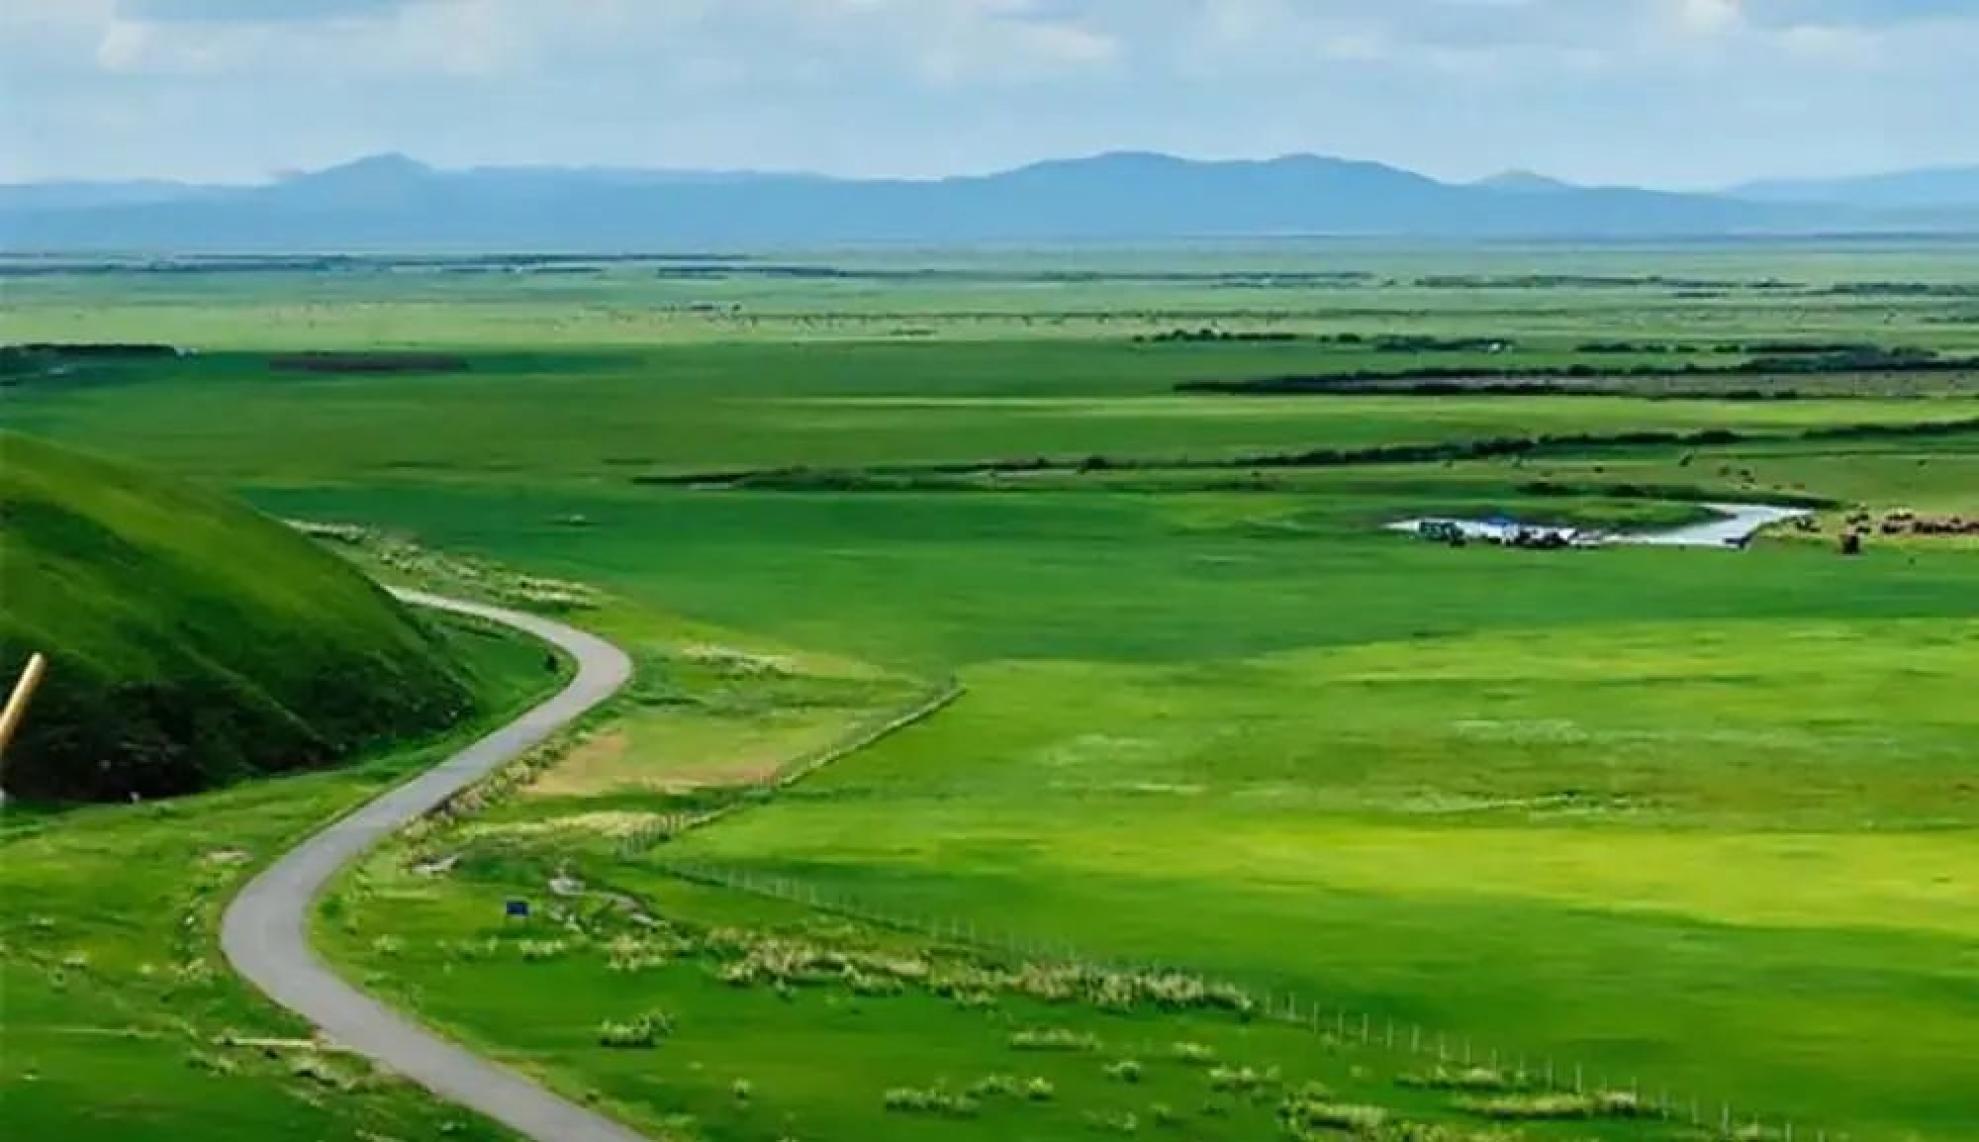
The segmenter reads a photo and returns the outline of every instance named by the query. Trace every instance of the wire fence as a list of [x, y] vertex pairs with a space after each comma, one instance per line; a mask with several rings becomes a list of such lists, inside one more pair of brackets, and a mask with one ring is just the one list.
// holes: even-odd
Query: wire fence
[[[1512, 1091], [1606, 1098], [1608, 1112], [1687, 1126], [1694, 1137], [1756, 1142], [1862, 1142], [1851, 1135], [1737, 1107], [1733, 1100], [1663, 1087], [1645, 1088], [1637, 1075], [1619, 1076], [1581, 1060], [1542, 1053], [1508, 1051], [1417, 1022], [1329, 1004], [1291, 990], [1254, 990], [1223, 983], [1251, 997], [1252, 1017], [1304, 1029], [1333, 1043], [1386, 1051], [1401, 1057], [1503, 1076]], [[1109, 974], [1202, 976], [1180, 965], [1120, 960], [1030, 933], [984, 927], [974, 919], [906, 913], [802, 880], [707, 862], [660, 859], [653, 863], [661, 872], [687, 882], [760, 896], [999, 958], [1049, 963]], [[795, 760], [715, 806], [663, 815], [620, 839], [617, 853], [624, 859], [644, 858], [673, 838], [765, 801], [835, 762], [932, 716], [960, 698], [966, 689], [957, 677], [941, 680], [911, 707], [865, 722], [836, 741]]]
[[619, 841], [617, 848], [621, 858], [634, 858], [683, 833], [708, 825], [764, 800], [849, 755], [866, 749], [883, 739], [923, 721], [952, 704], [966, 692], [959, 678], [951, 675], [929, 688], [918, 701], [908, 707], [865, 721], [831, 743], [793, 759], [762, 780], [724, 792], [727, 800], [714, 806], [661, 815], [629, 831]]
[[[1293, 991], [1239, 989], [1253, 1001], [1252, 1017], [1305, 1029], [1333, 1043], [1383, 1051], [1445, 1067], [1500, 1076], [1506, 1088], [1521, 1093], [1550, 1093], [1596, 1099], [1608, 1115], [1654, 1119], [1690, 1127], [1698, 1137], [1753, 1142], [1860, 1142], [1849, 1134], [1737, 1107], [1733, 1100], [1644, 1084], [1634, 1075], [1622, 1076], [1576, 1059], [1542, 1053], [1507, 1051], [1416, 1022], [1328, 1004]], [[655, 862], [659, 871], [683, 881], [778, 900], [877, 927], [943, 942], [990, 957], [1059, 964], [1108, 975], [1200, 975], [1178, 965], [1130, 961], [1089, 954], [1070, 944], [1018, 932], [984, 927], [972, 919], [906, 913], [802, 880], [708, 862], [668, 860]]]

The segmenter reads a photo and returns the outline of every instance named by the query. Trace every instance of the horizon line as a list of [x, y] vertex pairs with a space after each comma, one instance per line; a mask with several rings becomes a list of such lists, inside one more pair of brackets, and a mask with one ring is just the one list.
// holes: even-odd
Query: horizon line
[[1289, 151], [1266, 156], [1210, 156], [1140, 148], [1119, 148], [1039, 158], [1012, 165], [928, 175], [882, 174], [837, 174], [803, 168], [641, 165], [607, 163], [493, 162], [443, 166], [396, 149], [367, 152], [317, 167], [275, 169], [253, 179], [203, 179], [154, 175], [98, 176], [68, 175], [0, 181], [0, 188], [11, 189], [154, 184], [179, 187], [246, 190], [259, 189], [372, 163], [393, 160], [437, 174], [526, 173], [608, 174], [741, 179], [801, 179], [845, 183], [900, 183], [931, 184], [998, 177], [1044, 167], [1123, 159], [1156, 159], [1197, 166], [1260, 166], [1305, 160], [1387, 169], [1451, 186], [1477, 186], [1513, 176], [1555, 183], [1569, 190], [1633, 189], [1675, 194], [1725, 194], [1752, 187], [1860, 181], [1894, 177], [1979, 171], [1979, 159], [1831, 174], [1759, 175], [1724, 184], [1666, 184], [1578, 180], [1516, 162], [1475, 178], [1437, 176], [1398, 163], [1313, 151]]

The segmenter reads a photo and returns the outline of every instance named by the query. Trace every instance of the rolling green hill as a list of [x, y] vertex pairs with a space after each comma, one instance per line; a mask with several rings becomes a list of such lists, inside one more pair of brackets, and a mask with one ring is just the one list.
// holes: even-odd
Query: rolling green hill
[[222, 496], [115, 462], [8, 432], [0, 435], [0, 664], [10, 681], [33, 650], [49, 655], [50, 673], [7, 757], [1, 782], [11, 796], [55, 800], [127, 798], [188, 792], [256, 774], [323, 766], [386, 738], [438, 729], [456, 722], [473, 707], [471, 679], [452, 659], [444, 639], [354, 570], [288, 529]]

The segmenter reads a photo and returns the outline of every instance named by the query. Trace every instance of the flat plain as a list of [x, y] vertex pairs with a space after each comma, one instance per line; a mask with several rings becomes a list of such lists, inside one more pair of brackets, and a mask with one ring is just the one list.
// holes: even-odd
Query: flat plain
[[[1979, 1116], [1969, 1077], [1979, 1019], [1979, 553], [1972, 538], [1880, 529], [1891, 512], [1979, 516], [1979, 314], [1970, 248], [1851, 245], [1391, 250], [1357, 244], [1065, 254], [816, 254], [763, 262], [532, 261], [57, 268], [9, 278], [6, 342], [165, 342], [190, 351], [164, 360], [70, 362], [14, 380], [3, 409], [9, 427], [143, 459], [241, 493], [275, 516], [353, 525], [338, 546], [379, 574], [472, 593], [500, 573], [585, 586], [571, 613], [634, 651], [641, 678], [614, 712], [473, 814], [418, 831], [351, 874], [322, 912], [321, 940], [355, 975], [475, 1044], [654, 1129], [685, 1137], [1490, 1137], [1958, 1139]], [[1382, 531], [1389, 520], [1444, 513], [1627, 528], [1666, 527], [1735, 501], [1807, 504], [1817, 519], [1735, 550], [1452, 548]], [[952, 677], [961, 697], [786, 787], [775, 778], [938, 694]], [[1389, 374], [1393, 391], [1199, 392], [1182, 384]], [[7, 934], [8, 966], [46, 944], [27, 915]], [[73, 820], [55, 813], [5, 845], [50, 844]], [[1863, 512], [1867, 550], [1844, 558], [1837, 538]], [[1894, 351], [1937, 353], [1931, 367], [1890, 367]], [[503, 919], [513, 897], [540, 904], [528, 925]], [[269, 799], [323, 777], [252, 786]]]

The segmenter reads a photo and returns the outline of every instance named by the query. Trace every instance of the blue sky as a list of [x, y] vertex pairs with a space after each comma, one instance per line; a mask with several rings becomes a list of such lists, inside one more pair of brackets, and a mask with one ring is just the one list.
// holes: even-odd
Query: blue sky
[[1521, 166], [1580, 180], [1694, 187], [1776, 175], [1812, 175], [1979, 161], [1979, 0], [0, 0], [0, 182], [78, 176], [246, 181], [380, 151], [404, 151], [440, 165], [531, 164], [818, 170], [845, 175], [941, 175], [1111, 149], [1152, 149], [1205, 157], [1257, 157], [1302, 150], [1376, 159], [1458, 179]]

